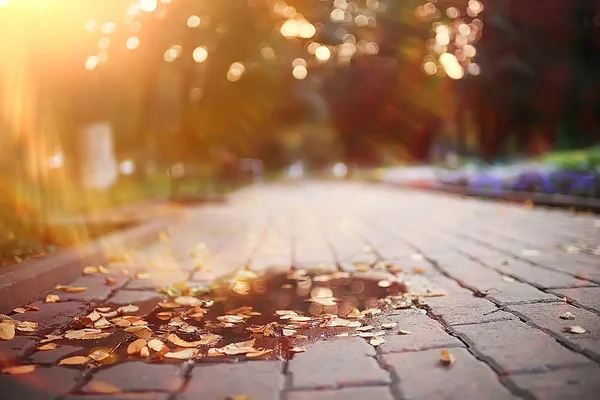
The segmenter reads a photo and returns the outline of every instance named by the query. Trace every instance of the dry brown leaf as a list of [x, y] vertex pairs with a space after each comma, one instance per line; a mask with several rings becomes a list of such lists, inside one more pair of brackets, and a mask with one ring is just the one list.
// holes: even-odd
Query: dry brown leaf
[[480, 297], [481, 298], [486, 297], [489, 293], [489, 291], [487, 290], [481, 291], [483, 290], [477, 290], [472, 294], [476, 297]]
[[357, 331], [364, 332], [369, 331], [374, 329], [374, 327], [370, 325], [366, 325], [366, 326], [357, 327], [356, 330]]
[[104, 329], [108, 328], [112, 326], [108, 320], [105, 320], [107, 319], [103, 317], [94, 323], [94, 327], [98, 329]]
[[53, 341], [54, 340], [62, 339], [63, 337], [59, 335], [50, 335], [52, 334], [44, 336], [46, 338], [42, 340], [41, 339], [39, 343], [41, 344]]
[[110, 277], [106, 277], [105, 280], [106, 285], [109, 286], [113, 286], [117, 284], [117, 283], [116, 279]]
[[159, 352], [165, 347], [166, 347], [164, 343], [157, 339], [153, 339], [149, 341], [148, 340], [147, 346], [154, 351]]
[[93, 379], [86, 385], [89, 390], [96, 393], [109, 394], [114, 394], [121, 393], [122, 390], [109, 383]]
[[187, 348], [187, 349], [175, 352], [168, 352], [164, 354], [165, 359], [166, 358], [184, 360], [196, 358], [199, 352], [199, 350], [191, 348]]
[[56, 285], [54, 289], [56, 290], [63, 291], [69, 293], [79, 293], [84, 291], [88, 289], [87, 287], [70, 286], [62, 285]]
[[103, 333], [101, 330], [92, 328], [85, 328], [80, 330], [68, 330], [65, 334], [65, 339], [82, 340], [88, 340], [99, 339], [104, 338], [112, 334], [110, 333]]
[[144, 346], [140, 351], [140, 357], [144, 358], [149, 357], [150, 354], [149, 349], [147, 346]]
[[391, 286], [393, 284], [388, 280], [381, 280], [376, 284], [380, 287], [383, 288], [387, 288]]
[[397, 323], [385, 323], [381, 325], [382, 330], [383, 329], [392, 329], [397, 326]]
[[37, 330], [38, 324], [39, 323], [27, 321], [17, 321], [19, 322], [15, 322], [15, 326], [18, 331], [25, 332], [34, 332], [36, 328]]
[[173, 314], [172, 312], [160, 312], [156, 314], [156, 317], [161, 320], [164, 321], [171, 319], [171, 318]]
[[412, 271], [413, 274], [424, 274], [426, 273], [426, 269], [418, 267], [414, 267]]
[[443, 348], [444, 349], [441, 349], [440, 359], [439, 360], [441, 364], [448, 367], [452, 366], [455, 362], [456, 361], [454, 357], [447, 349]]
[[289, 349], [289, 352], [295, 353], [299, 353], [306, 352], [306, 350], [305, 348], [297, 347], [293, 347]]
[[295, 322], [307, 322], [312, 320], [312, 318], [307, 316], [291, 316], [289, 319], [290, 321]]
[[117, 310], [118, 312], [122, 314], [129, 313], [134, 313], [139, 311], [139, 307], [137, 305], [133, 305], [129, 304], [130, 305], [118, 307]]
[[221, 341], [221, 336], [214, 334], [203, 334], [205, 335], [201, 335], [201, 339], [202, 345], [209, 345], [218, 342], [220, 339]]
[[356, 308], [352, 307], [351, 306], [350, 311], [346, 316], [348, 318], [357, 318], [362, 317], [362, 315], [360, 311]]
[[48, 344], [44, 344], [38, 347], [37, 349], [41, 351], [47, 351], [55, 349], [57, 346], [57, 344], [55, 343], [46, 343]]
[[261, 350], [258, 350], [254, 352], [250, 352], [246, 353], [246, 357], [249, 358], [253, 359], [256, 358], [260, 358], [268, 355], [272, 353], [274, 351], [271, 349], [265, 349]]
[[28, 311], [39, 311], [39, 307], [35, 306], [27, 305], [13, 309], [13, 312], [22, 314]]
[[101, 313], [105, 313], [110, 311], [111, 309], [111, 307], [98, 307], [94, 310]]
[[146, 326], [131, 326], [124, 329], [125, 332], [130, 333], [142, 339], [149, 339], [152, 335], [152, 331]]
[[382, 312], [380, 309], [376, 308], [370, 308], [361, 312], [362, 315], [376, 315], [381, 313]]
[[217, 318], [220, 322], [229, 323], [235, 324], [244, 322], [245, 320], [243, 317], [235, 315], [227, 315], [223, 316], [218, 316]]
[[179, 297], [175, 298], [174, 302], [180, 305], [189, 306], [196, 306], [202, 303], [202, 300], [192, 296], [177, 296]]
[[14, 366], [6, 367], [2, 369], [2, 373], [13, 375], [18, 375], [30, 373], [34, 371], [36, 369], [37, 365], [21, 365], [19, 366]]
[[69, 357], [61, 360], [58, 364], [59, 365], [81, 365], [86, 363], [90, 360], [89, 359], [88, 357], [80, 356], [72, 356], [74, 357]]
[[151, 279], [151, 275], [149, 273], [143, 272], [136, 272], [135, 274], [135, 278], [141, 280], [147, 279]]
[[98, 271], [101, 273], [106, 275], [110, 273], [110, 271], [106, 268], [103, 266], [98, 266]]
[[298, 315], [295, 311], [289, 310], [276, 310], [275, 314], [279, 316], [283, 316], [288, 315], [294, 316]]
[[45, 303], [55, 303], [59, 301], [59, 296], [55, 294], [48, 294], [45, 299]]
[[586, 332], [586, 330], [580, 326], [567, 326], [563, 328], [564, 333], [565, 332], [577, 334], [582, 334]]
[[282, 329], [283, 336], [294, 336], [292, 335], [296, 334], [296, 330], [292, 329], [284, 329], [286, 328]]
[[400, 335], [407, 335], [411, 333], [411, 332], [405, 330], [399, 329], [397, 333]]
[[99, 270], [98, 266], [86, 266], [85, 268], [84, 266], [82, 273], [83, 275], [87, 275], [94, 274], [99, 272]]
[[182, 305], [172, 302], [159, 302], [156, 304], [162, 308], [169, 309], [180, 308], [181, 306]]
[[502, 276], [502, 278], [501, 278], [503, 282], [508, 283], [513, 283], [515, 281], [514, 278], [507, 276]]
[[139, 354], [142, 348], [146, 346], [146, 341], [143, 339], [137, 339], [129, 344], [127, 348], [127, 353], [128, 355], [132, 355]]
[[229, 344], [229, 345], [216, 349], [223, 354], [232, 355], [242, 354], [254, 351], [253, 347], [255, 343], [255, 339], [254, 338], [247, 341]]
[[10, 340], [14, 338], [15, 334], [15, 328], [13, 324], [8, 322], [1, 322], [0, 325], [0, 339], [5, 340]]
[[187, 348], [193, 348], [197, 347], [202, 344], [204, 344], [202, 340], [198, 341], [190, 342], [184, 340], [175, 334], [169, 334], [167, 338], [168, 341], [176, 345], [177, 346]]
[[253, 308], [249, 306], [244, 306], [231, 310], [227, 311], [226, 314], [231, 315], [236, 315], [240, 314], [244, 315], [248, 315], [248, 314], [253, 312]]
[[110, 357], [110, 353], [107, 350], [103, 349], [98, 349], [90, 353], [88, 357], [94, 360], [95, 361], [100, 362]]
[[576, 316], [575, 315], [568, 311], [558, 317], [565, 320], [572, 320], [576, 318]]
[[386, 342], [385, 341], [383, 338], [379, 337], [373, 337], [369, 342], [371, 345], [375, 347], [380, 345]]

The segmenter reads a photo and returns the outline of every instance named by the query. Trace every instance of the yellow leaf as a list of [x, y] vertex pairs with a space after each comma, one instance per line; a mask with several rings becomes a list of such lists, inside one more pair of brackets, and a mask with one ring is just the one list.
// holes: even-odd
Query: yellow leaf
[[146, 358], [147, 357], [150, 355], [149, 350], [150, 349], [146, 346], [144, 346], [140, 351], [140, 357]]
[[55, 303], [59, 301], [59, 296], [54, 294], [48, 294], [45, 299], [45, 302], [48, 303]]
[[98, 362], [102, 361], [110, 357], [110, 353], [106, 350], [102, 349], [98, 349], [89, 354], [89, 358], [90, 358]]
[[88, 357], [80, 356], [72, 356], [74, 357], [69, 357], [61, 360], [58, 364], [59, 365], [81, 365], [86, 363], [90, 360], [89, 359]]
[[166, 358], [185, 360], [195, 358], [198, 354], [199, 351], [196, 349], [189, 348], [187, 349], [176, 352], [168, 352], [163, 356]]
[[83, 275], [87, 275], [94, 274], [99, 272], [99, 268], [96, 266], [85, 266], [82, 272]]
[[8, 322], [1, 322], [0, 325], [0, 339], [5, 340], [10, 340], [14, 338], [15, 334], [15, 329], [14, 325]]
[[274, 351], [271, 349], [262, 349], [264, 350], [260, 350], [253, 352], [246, 353], [246, 357], [249, 358], [253, 359], [254, 358], [260, 358], [268, 355], [272, 353]]
[[22, 365], [20, 366], [16, 366], [6, 367], [2, 369], [2, 373], [13, 375], [27, 374], [28, 373], [32, 372], [36, 369], [37, 365]]
[[175, 334], [169, 334], [167, 338], [168, 341], [176, 345], [177, 346], [187, 348], [193, 348], [197, 347], [202, 344], [204, 344], [202, 340], [199, 341], [189, 342], [182, 339]]
[[105, 394], [111, 394], [122, 393], [121, 389], [118, 388], [106, 382], [95, 380], [93, 380], [88, 383], [87, 387], [93, 392]]
[[147, 343], [148, 347], [154, 351], [159, 352], [165, 347], [165, 344], [160, 341], [161, 340], [156, 339], [152, 339]]
[[127, 350], [127, 354], [130, 355], [134, 355], [140, 353], [141, 349], [145, 347], [147, 342], [143, 339], [137, 339], [128, 345]]
[[130, 333], [142, 339], [148, 339], [152, 336], [152, 332], [148, 327], [144, 326], [131, 326], [124, 329], [125, 332]]
[[57, 346], [57, 344], [55, 343], [49, 343], [42, 345], [37, 348], [38, 350], [43, 351], [47, 351], [55, 349]]
[[449, 367], [453, 365], [455, 362], [455, 358], [450, 353], [447, 349], [443, 348], [444, 349], [441, 349], [440, 359], [440, 363], [445, 366]]
[[294, 348], [290, 348], [289, 351], [293, 353], [301, 353], [306, 351], [306, 349], [305, 348], [297, 347], [292, 347]]
[[69, 293], [79, 293], [84, 291], [87, 290], [87, 287], [66, 286], [64, 286], [66, 285], [56, 285], [55, 288], [55, 290], [63, 291]]
[[113, 286], [117, 284], [117, 283], [116, 279], [110, 277], [106, 277], [105, 280], [106, 285], [109, 286]]

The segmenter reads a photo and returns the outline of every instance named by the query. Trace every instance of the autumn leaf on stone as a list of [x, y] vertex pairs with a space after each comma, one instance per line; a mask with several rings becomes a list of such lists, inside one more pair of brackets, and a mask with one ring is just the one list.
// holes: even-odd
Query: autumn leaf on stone
[[448, 367], [452, 366], [455, 362], [456, 361], [454, 357], [446, 348], [441, 349], [441, 350], [439, 362], [444, 366]]
[[580, 326], [567, 326], [563, 328], [563, 331], [566, 332], [576, 334], [582, 334], [586, 332], [586, 330]]
[[106, 277], [105, 280], [106, 285], [109, 286], [113, 286], [117, 284], [117, 283], [116, 279], [110, 277]]
[[6, 367], [1, 370], [4, 374], [14, 375], [18, 375], [30, 373], [34, 371], [36, 369], [37, 365], [21, 365], [19, 366], [14, 366]]
[[117, 312], [122, 313], [120, 314], [133, 313], [140, 311], [138, 306], [129, 304], [130, 305], [124, 306], [122, 306], [117, 308]]
[[383, 329], [388, 329], [386, 330], [392, 329], [397, 326], [397, 323], [385, 323], [381, 325], [382, 330]]
[[189, 348], [193, 348], [198, 347], [198, 346], [203, 344], [202, 340], [197, 341], [189, 342], [180, 338], [180, 337], [175, 334], [170, 334], [167, 336], [167, 340], [173, 344], [180, 347]]
[[99, 273], [105, 274], [109, 274], [110, 272], [108, 269], [102, 266], [85, 266], [83, 270], [83, 275], [87, 275]]
[[88, 390], [96, 393], [109, 394], [115, 394], [122, 393], [122, 390], [109, 383], [93, 379], [86, 385]]
[[251, 352], [255, 349], [253, 347], [255, 343], [255, 338], [247, 341], [234, 343], [228, 345], [217, 349], [218, 352], [229, 355], [245, 354], [246, 353]]
[[400, 335], [407, 335], [411, 333], [411, 332], [405, 330], [399, 329], [397, 333]]
[[58, 364], [59, 365], [81, 365], [86, 363], [90, 360], [88, 357], [80, 356], [72, 356], [74, 357], [69, 357], [61, 360]]
[[20, 307], [13, 309], [13, 312], [22, 314], [29, 311], [39, 311], [39, 307], [35, 306], [27, 305], [26, 306]]
[[[137, 339], [128, 345], [127, 349], [127, 353], [128, 355], [132, 355], [139, 354], [142, 348], [146, 346], [146, 341], [143, 339]], [[160, 342], [162, 346], [162, 344], [160, 341], [159, 344]]]
[[560, 318], [566, 320], [572, 320], [576, 318], [576, 316], [570, 312], [568, 311], [561, 315], [560, 314]]
[[299, 353], [306, 352], [306, 349], [301, 347], [293, 347], [287, 350], [290, 352], [293, 353]]
[[63, 291], [69, 293], [78, 293], [86, 291], [89, 288], [85, 287], [71, 286], [60, 285], [56, 285], [54, 289], [59, 291]]
[[263, 350], [259, 350], [251, 352], [246, 353], [246, 357], [252, 359], [257, 358], [261, 358], [271, 354], [274, 351], [271, 349], [261, 349]]
[[190, 359], [194, 359], [198, 355], [199, 351], [198, 349], [189, 348], [187, 349], [175, 352], [168, 352], [164, 354], [165, 359], [166, 358], [184, 360]]
[[181, 305], [173, 302], [157, 302], [158, 306], [162, 308], [169, 309], [179, 308], [182, 307]]
[[369, 342], [371, 345], [375, 347], [380, 345], [386, 342], [385, 341], [383, 338], [379, 337], [373, 337]]
[[65, 334], [65, 339], [80, 340], [85, 340], [102, 339], [112, 334], [110, 333], [103, 333], [101, 330], [92, 328], [86, 328], [79, 330], [68, 330]]
[[1, 322], [0, 325], [0, 339], [5, 340], [10, 340], [14, 338], [15, 334], [15, 328], [13, 324], [8, 322]]
[[88, 357], [93, 360], [95, 361], [100, 362], [110, 357], [110, 354], [107, 350], [103, 349], [97, 349], [90, 353]]
[[55, 303], [59, 301], [59, 296], [55, 294], [48, 294], [45, 299], [45, 303]]
[[[159, 352], [163, 350], [166, 346], [164, 343], [157, 339], [153, 339], [149, 341], [148, 340], [147, 346], [152, 350], [156, 352]], [[141, 340], [143, 339], [138, 339]]]
[[148, 327], [144, 326], [131, 326], [124, 329], [125, 332], [130, 333], [142, 339], [148, 339], [152, 336], [152, 332]]
[[149, 273], [143, 272], [138, 272], [136, 273], [135, 274], [135, 279], [141, 280], [150, 279], [151, 279], [151, 275]]
[[47, 351], [54, 350], [57, 346], [57, 344], [55, 343], [49, 343], [41, 345], [37, 349], [40, 351]]
[[483, 290], [485, 291], [479, 290], [477, 290], [473, 292], [473, 294], [475, 297], [479, 297], [481, 298], [485, 297], [489, 294], [489, 290]]
[[219, 316], [218, 315], [217, 320], [221, 322], [228, 323], [236, 324], [244, 322], [245, 320], [243, 317], [235, 315], [225, 315], [223, 316]]
[[362, 314], [357, 308], [351, 307], [349, 313], [345, 316], [348, 318], [358, 318], [362, 317]]
[[220, 339], [221, 341], [221, 336], [214, 334], [212, 334], [208, 333], [210, 334], [205, 334], [201, 335], [201, 345], [209, 345], [218, 342]]
[[14, 325], [18, 331], [25, 332], [34, 332], [37, 328], [39, 323], [27, 321], [15, 321]]
[[156, 317], [161, 320], [164, 321], [170, 320], [173, 314], [172, 312], [160, 312], [156, 314]]
[[54, 335], [50, 334], [45, 336], [45, 339], [40, 340], [40, 344], [41, 344], [45, 343], [64, 338], [60, 335]]
[[364, 331], [369, 331], [374, 329], [374, 327], [370, 325], [366, 325], [366, 326], [357, 327], [356, 330], [357, 331], [366, 332]]

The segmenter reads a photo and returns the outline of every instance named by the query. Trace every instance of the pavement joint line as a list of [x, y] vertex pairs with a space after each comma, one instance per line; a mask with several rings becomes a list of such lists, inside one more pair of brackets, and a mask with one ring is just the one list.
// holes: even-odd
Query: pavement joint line
[[381, 357], [385, 354], [382, 353], [380, 348], [376, 348], [376, 353], [374, 357], [377, 363], [381, 369], [385, 370], [390, 378], [390, 384], [386, 384], [376, 385], [379, 386], [388, 386], [392, 395], [394, 399], [400, 400], [404, 398], [401, 391], [400, 386], [400, 377], [395, 374], [392, 370], [391, 366], [386, 365]]
[[280, 393], [279, 399], [281, 400], [285, 400], [286, 398], [286, 394], [285, 396], [286, 391], [290, 391], [293, 390], [292, 384], [293, 374], [294, 373], [289, 372], [289, 360], [286, 359], [283, 364], [282, 372], [283, 376], [283, 387]]
[[600, 311], [596, 309], [586, 306], [575, 300], [567, 296], [563, 296], [553, 293], [548, 293], [555, 295], [555, 296], [568, 304], [573, 305], [579, 308], [584, 309], [595, 314], [600, 316]]

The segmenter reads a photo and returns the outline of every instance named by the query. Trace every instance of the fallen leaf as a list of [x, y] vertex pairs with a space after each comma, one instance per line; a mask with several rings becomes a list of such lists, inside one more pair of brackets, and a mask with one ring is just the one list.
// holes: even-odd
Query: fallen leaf
[[477, 290], [472, 294], [476, 297], [480, 297], [481, 298], [486, 297], [489, 293], [489, 291], [487, 290], [483, 291], [479, 290]]
[[99, 272], [99, 270], [98, 266], [86, 266], [85, 268], [84, 266], [82, 273], [83, 275], [87, 275], [94, 274]]
[[289, 310], [276, 310], [275, 313], [276, 315], [281, 316], [289, 315], [293, 316], [298, 315], [295, 311]]
[[502, 281], [508, 283], [513, 283], [515, 281], [514, 278], [507, 276], [502, 276]]
[[149, 273], [143, 272], [136, 272], [135, 274], [135, 278], [140, 280], [147, 279], [151, 279], [151, 275]]
[[413, 274], [424, 274], [426, 273], [426, 269], [418, 267], [414, 267], [412, 271]]
[[19, 365], [21, 366], [16, 366], [6, 367], [2, 369], [2, 373], [8, 374], [11, 375], [17, 375], [26, 374], [32, 372], [36, 369], [37, 365]]
[[39, 323], [27, 321], [19, 321], [15, 323], [15, 326], [18, 331], [25, 332], [34, 332], [36, 328], [37, 330], [38, 324]]
[[147, 346], [144, 346], [140, 351], [140, 357], [144, 358], [149, 357], [150, 354], [149, 349]]
[[215, 357], [224, 356], [224, 354], [219, 352], [218, 349], [214, 348], [210, 348], [207, 353], [207, 357]]
[[173, 302], [160, 302], [156, 303], [162, 308], [170, 309], [183, 307], [181, 305]]
[[393, 284], [388, 280], [381, 280], [376, 284], [380, 287], [383, 288], [387, 288], [391, 286]]
[[134, 313], [139, 311], [139, 307], [138, 306], [129, 304], [130, 305], [118, 307], [117, 310], [118, 312], [122, 314], [129, 313]]
[[380, 345], [386, 342], [385, 341], [383, 338], [379, 337], [373, 337], [369, 342], [371, 345], [375, 347]]
[[586, 330], [580, 326], [567, 326], [563, 328], [564, 333], [565, 332], [577, 334], [582, 334], [586, 332]]
[[165, 347], [166, 347], [164, 343], [157, 339], [153, 339], [149, 341], [148, 340], [147, 346], [154, 351], [159, 352]]
[[110, 357], [110, 353], [106, 350], [102, 349], [98, 349], [90, 353], [88, 357], [94, 360], [95, 361], [100, 362]]
[[399, 329], [397, 333], [400, 335], [407, 335], [411, 333], [411, 332], [400, 329]]
[[397, 323], [385, 323], [381, 325], [382, 330], [383, 329], [392, 329], [397, 326]]
[[132, 355], [139, 354], [142, 348], [146, 346], [146, 341], [143, 339], [137, 339], [129, 344], [127, 348], [127, 353], [128, 355]]
[[172, 312], [160, 312], [156, 314], [156, 316], [157, 318], [163, 321], [170, 320], [173, 314]]
[[224, 354], [231, 355], [243, 354], [245, 353], [252, 352], [255, 341], [254, 337], [253, 339], [246, 341], [242, 342], [232, 343], [226, 346], [216, 349], [220, 352]]
[[282, 329], [282, 332], [284, 336], [293, 336], [296, 332], [296, 330], [292, 329], [284, 329], [286, 328]]
[[25, 305], [27, 306], [20, 307], [13, 309], [13, 312], [22, 314], [28, 311], [39, 311], [39, 309], [37, 306]]
[[455, 362], [456, 361], [454, 357], [447, 349], [443, 348], [444, 349], [441, 349], [440, 359], [439, 360], [441, 364], [448, 367], [452, 366]]
[[264, 350], [259, 350], [254, 352], [250, 352], [246, 353], [246, 357], [249, 358], [259, 358], [263, 357], [272, 353], [274, 351], [271, 349], [262, 349]]
[[362, 315], [376, 315], [381, 313], [381, 310], [377, 308], [370, 308], [361, 312]]
[[575, 315], [568, 311], [563, 314], [559, 316], [559, 318], [567, 320], [572, 320], [576, 318]]
[[225, 315], [223, 316], [218, 316], [217, 319], [221, 322], [227, 323], [231, 323], [235, 324], [244, 322], [245, 320], [243, 317], [235, 315]]
[[55, 343], [46, 343], [48, 344], [44, 344], [38, 347], [37, 349], [41, 351], [47, 351], [55, 349], [57, 346], [57, 344]]
[[370, 325], [366, 325], [366, 326], [357, 327], [356, 330], [357, 331], [364, 332], [369, 331], [374, 329], [374, 327]]
[[74, 357], [69, 357], [61, 360], [58, 364], [59, 365], [81, 365], [86, 363], [90, 360], [89, 359], [88, 357], [80, 356], [72, 356]]
[[204, 344], [202, 340], [198, 341], [190, 342], [184, 340], [175, 334], [169, 334], [167, 338], [168, 341], [176, 345], [177, 346], [187, 348], [193, 348], [197, 347], [202, 344]]
[[46, 339], [40, 340], [40, 344], [41, 344], [53, 341], [54, 340], [62, 339], [63, 337], [59, 335], [50, 335], [52, 334], [44, 336], [46, 337], [44, 338]]
[[348, 318], [357, 318], [362, 317], [362, 313], [356, 308], [352, 307], [351, 306], [350, 311], [346, 316]]
[[103, 274], [105, 274], [105, 275], [110, 273], [110, 271], [106, 268], [103, 266], [98, 266], [98, 271]]
[[97, 380], [93, 379], [85, 386], [92, 392], [106, 394], [114, 394], [121, 393], [122, 390], [109, 383], [102, 381]]
[[152, 335], [152, 331], [146, 326], [131, 326], [124, 329], [125, 332], [130, 333], [142, 339], [149, 339]]
[[103, 333], [101, 330], [92, 328], [85, 328], [80, 330], [68, 330], [65, 334], [65, 339], [82, 340], [88, 340], [99, 339], [104, 338], [112, 334], [110, 333]]
[[105, 280], [106, 285], [109, 286], [113, 286], [117, 284], [117, 283], [116, 279], [110, 277], [106, 277]]
[[55, 303], [59, 301], [59, 296], [55, 294], [48, 294], [45, 299], [45, 303]]
[[199, 351], [199, 350], [191, 348], [175, 352], [169, 352], [165, 353], [164, 357], [166, 358], [183, 360], [192, 359], [196, 357]]
[[244, 306], [231, 310], [227, 311], [226, 314], [231, 315], [236, 315], [240, 314], [243, 315], [247, 315], [253, 311], [253, 308], [249, 306]]
[[80, 287], [70, 286], [60, 285], [56, 285], [54, 289], [56, 290], [63, 291], [69, 293], [79, 293], [84, 291], [88, 289], [87, 287]]
[[203, 334], [205, 335], [201, 335], [201, 339], [202, 345], [209, 345], [218, 342], [220, 339], [221, 341], [221, 336], [214, 334]]
[[297, 347], [293, 347], [287, 350], [290, 352], [295, 353], [299, 353], [306, 352], [306, 350], [305, 348]]
[[10, 340], [14, 338], [15, 334], [15, 329], [14, 325], [8, 322], [1, 322], [0, 325], [0, 339], [5, 340]]

